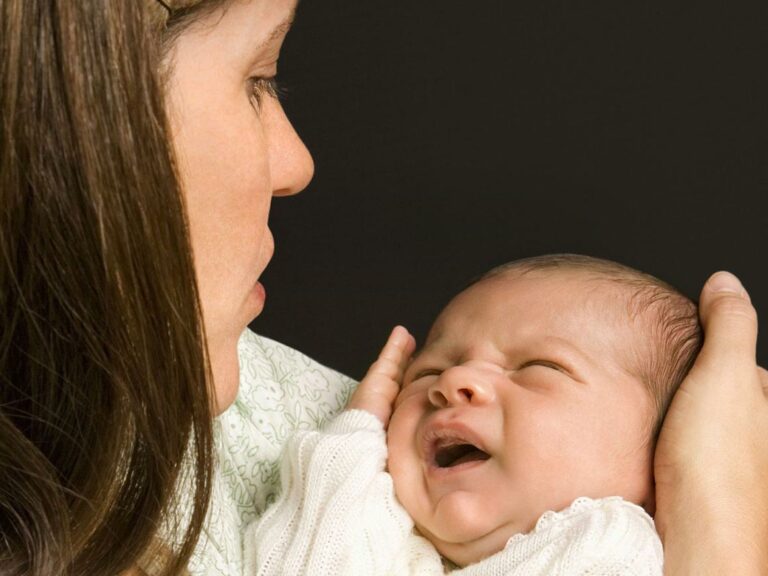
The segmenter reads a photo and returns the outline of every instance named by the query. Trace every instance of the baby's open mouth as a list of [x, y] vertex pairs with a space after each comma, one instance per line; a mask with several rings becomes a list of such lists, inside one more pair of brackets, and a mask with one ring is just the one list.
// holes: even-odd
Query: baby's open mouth
[[448, 440], [444, 442], [439, 441], [435, 447], [434, 458], [435, 465], [440, 468], [451, 468], [468, 462], [489, 460], [490, 455], [472, 444], [468, 443], [456, 443], [455, 440]]

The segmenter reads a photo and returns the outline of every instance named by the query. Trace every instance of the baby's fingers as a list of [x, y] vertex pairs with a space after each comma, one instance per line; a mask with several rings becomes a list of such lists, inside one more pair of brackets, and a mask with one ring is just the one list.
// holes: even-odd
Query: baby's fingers
[[395, 400], [400, 388], [405, 368], [415, 348], [415, 341], [405, 328], [397, 326], [393, 330], [378, 358], [370, 368], [351, 397], [347, 408], [364, 410], [378, 417], [382, 424], [386, 427], [392, 412], [392, 405]]
[[409, 359], [415, 349], [415, 340], [403, 326], [396, 326], [392, 331], [377, 360], [372, 364], [367, 373], [365, 378], [377, 377], [383, 377], [400, 383]]

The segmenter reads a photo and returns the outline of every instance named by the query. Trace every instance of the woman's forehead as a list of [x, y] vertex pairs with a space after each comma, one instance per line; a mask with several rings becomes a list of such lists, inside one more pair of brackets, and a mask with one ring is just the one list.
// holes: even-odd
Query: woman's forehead
[[192, 73], [199, 74], [202, 67], [206, 74], [223, 72], [237, 78], [256, 74], [254, 68], [270, 68], [269, 73], [262, 71], [260, 75], [273, 75], [284, 37], [293, 22], [296, 0], [234, 0], [207, 15], [184, 32], [176, 42], [174, 59], [177, 69], [181, 61], [186, 61]]
[[218, 6], [202, 19], [199, 25], [195, 26], [196, 31], [202, 35], [223, 33], [232, 34], [249, 38], [253, 47], [260, 47], [282, 38], [289, 30], [295, 17], [297, 0], [229, 0]]

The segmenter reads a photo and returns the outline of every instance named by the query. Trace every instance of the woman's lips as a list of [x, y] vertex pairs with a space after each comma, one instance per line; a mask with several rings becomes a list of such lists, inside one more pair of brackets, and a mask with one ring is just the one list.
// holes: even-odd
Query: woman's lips
[[265, 233], [262, 238], [259, 256], [255, 267], [257, 274], [253, 284], [250, 290], [249, 296], [254, 297], [263, 304], [266, 298], [266, 292], [264, 287], [259, 280], [261, 276], [271, 260], [274, 253], [274, 241], [273, 236], [269, 228], [266, 228]]
[[257, 260], [258, 263], [256, 267], [258, 271], [257, 280], [269, 264], [274, 254], [275, 245], [273, 236], [270, 229], [266, 228], [259, 247], [259, 252]]
[[264, 287], [261, 282], [257, 281], [254, 285], [251, 292], [257, 299], [263, 303], [266, 299], [266, 292]]

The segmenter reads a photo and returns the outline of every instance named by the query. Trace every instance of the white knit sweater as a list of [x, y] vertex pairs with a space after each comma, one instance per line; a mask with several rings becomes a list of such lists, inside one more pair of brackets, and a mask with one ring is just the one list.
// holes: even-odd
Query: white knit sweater
[[[355, 410], [342, 413], [321, 431], [298, 432], [287, 445], [281, 469], [282, 494], [260, 519], [249, 526], [244, 537], [245, 574], [312, 576], [402, 576], [406, 575], [441, 576], [449, 571], [432, 545], [413, 531], [413, 522], [395, 498], [391, 476], [385, 472], [386, 456], [385, 433], [379, 420], [366, 412]], [[555, 575], [604, 576], [624, 575], [660, 576], [662, 572], [662, 549], [651, 518], [639, 507], [616, 497], [597, 500], [579, 498], [565, 511], [544, 513], [531, 533], [512, 536], [503, 550], [477, 563], [452, 572], [452, 576], [551, 576]]]

